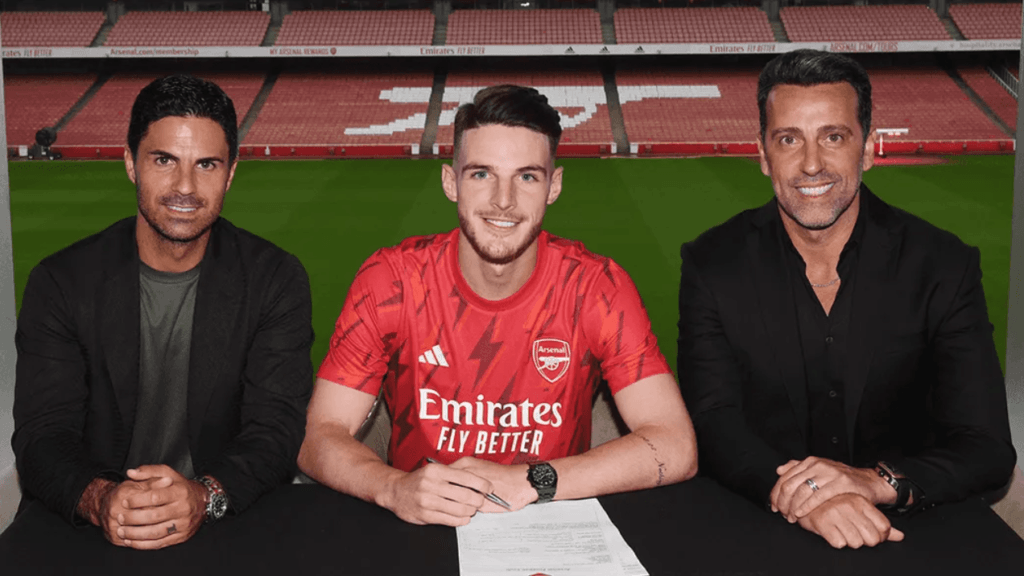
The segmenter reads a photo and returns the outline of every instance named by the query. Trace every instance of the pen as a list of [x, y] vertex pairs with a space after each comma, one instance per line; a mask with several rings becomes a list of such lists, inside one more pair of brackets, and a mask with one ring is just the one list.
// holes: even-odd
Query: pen
[[[483, 493], [473, 488], [456, 484], [457, 485], [471, 490], [479, 494], [483, 494], [484, 497], [493, 502], [511, 511], [511, 506], [501, 498], [492, 493]], [[427, 461], [434, 464], [444, 464], [428, 456]]]

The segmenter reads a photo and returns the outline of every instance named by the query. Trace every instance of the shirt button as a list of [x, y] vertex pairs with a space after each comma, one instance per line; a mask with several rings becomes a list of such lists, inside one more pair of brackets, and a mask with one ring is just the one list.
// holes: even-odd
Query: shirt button
[[830, 390], [828, 394], [830, 398], [834, 398], [837, 396], [837, 392], [834, 390]]
[[827, 344], [831, 344], [833, 342], [833, 338], [832, 336], [828, 336], [824, 339]]
[[834, 436], [831, 438], [831, 442], [834, 444], [838, 444], [839, 442], [839, 441], [838, 437]]

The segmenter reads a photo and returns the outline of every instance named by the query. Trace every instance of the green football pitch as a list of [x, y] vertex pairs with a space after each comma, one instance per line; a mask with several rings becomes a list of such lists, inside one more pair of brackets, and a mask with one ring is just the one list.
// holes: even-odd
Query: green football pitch
[[[242, 162], [225, 203], [224, 216], [239, 225], [270, 240], [301, 258], [311, 278], [316, 342], [312, 353], [314, 364], [319, 366], [348, 286], [361, 262], [378, 247], [396, 244], [405, 237], [449, 230], [457, 226], [456, 209], [443, 195], [440, 185], [440, 160], [406, 160], [252, 161]], [[615, 258], [632, 276], [646, 304], [663, 352], [674, 367], [680, 245], [742, 210], [763, 204], [771, 198], [770, 184], [754, 161], [741, 158], [703, 158], [699, 159], [566, 159], [562, 197], [548, 210], [545, 227], [554, 234], [583, 241], [591, 251]], [[1001, 360], [1005, 350], [1013, 170], [1013, 156], [963, 156], [935, 165], [877, 166], [864, 175], [865, 182], [884, 199], [960, 236], [966, 243], [980, 247], [986, 296]], [[135, 196], [121, 162], [89, 162], [11, 163], [10, 170], [15, 273], [18, 302], [30, 269], [47, 255], [122, 218], [135, 214]]]

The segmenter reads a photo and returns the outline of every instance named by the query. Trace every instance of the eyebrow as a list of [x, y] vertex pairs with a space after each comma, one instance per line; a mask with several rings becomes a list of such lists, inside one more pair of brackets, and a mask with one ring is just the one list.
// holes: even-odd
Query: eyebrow
[[[818, 130], [819, 133], [826, 132], [840, 132], [848, 134], [853, 134], [853, 130], [849, 127], [845, 125], [832, 125], [821, 126]], [[787, 134], [803, 134], [801, 129], [794, 127], [783, 127], [775, 129], [770, 132], [770, 136], [774, 138], [780, 135]]]
[[[547, 175], [547, 170], [545, 167], [538, 165], [529, 165], [516, 169], [517, 175], [526, 172], [540, 172], [545, 175]], [[479, 170], [494, 171], [492, 167], [488, 165], [476, 164], [468, 164], [461, 169], [463, 173]]]
[[[157, 149], [149, 152], [149, 156], [163, 157], [167, 157], [177, 161], [181, 159], [175, 155], [165, 151]], [[209, 157], [199, 158], [196, 162], [197, 164], [205, 162], [219, 162], [224, 163], [224, 159], [219, 156], [211, 156]]]
[[464, 173], [472, 171], [481, 170], [492, 171], [491, 167], [487, 165], [475, 164], [468, 164], [462, 168], [462, 172]]
[[545, 175], [547, 175], [547, 170], [545, 167], [537, 165], [528, 165], [517, 170], [517, 173], [532, 172], [537, 171], [535, 172], [540, 172]]
[[845, 125], [829, 125], [820, 127], [819, 132], [841, 132], [853, 134], [853, 130], [849, 127]]

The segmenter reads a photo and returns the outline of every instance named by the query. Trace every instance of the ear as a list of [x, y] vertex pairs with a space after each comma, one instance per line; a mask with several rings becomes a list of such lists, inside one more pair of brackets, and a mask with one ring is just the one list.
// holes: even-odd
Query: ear
[[865, 145], [862, 157], [862, 172], [870, 169], [873, 165], [875, 154], [875, 144], [878, 137], [877, 130], [872, 129], [869, 134], [865, 142]]
[[124, 159], [127, 176], [133, 184], [138, 185], [134, 163], [134, 159], [130, 150], [127, 145], [124, 148]]
[[559, 166], [553, 172], [549, 186], [549, 190], [547, 198], [547, 204], [550, 205], [554, 203], [560, 195], [562, 189], [563, 171], [563, 167]]
[[764, 148], [764, 140], [763, 135], [759, 135], [757, 146], [761, 170], [764, 175], [770, 177], [771, 173], [770, 167], [767, 161]]
[[230, 167], [229, 172], [228, 178], [225, 187], [225, 193], [230, 189], [238, 162], [237, 157]]
[[457, 176], [454, 167], [449, 164], [442, 164], [442, 187], [447, 198], [452, 202], [458, 202], [458, 197]]

